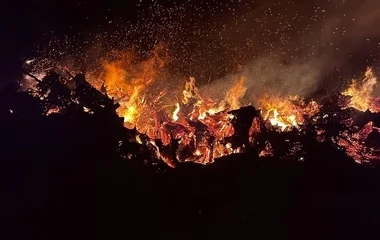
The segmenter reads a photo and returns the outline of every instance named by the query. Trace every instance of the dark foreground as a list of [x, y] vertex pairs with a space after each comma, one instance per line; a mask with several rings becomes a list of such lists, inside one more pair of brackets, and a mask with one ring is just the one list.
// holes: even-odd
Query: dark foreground
[[327, 148], [318, 149], [314, 157], [305, 162], [281, 161], [275, 159], [263, 161], [250, 154], [229, 157], [207, 167], [193, 164], [183, 164], [174, 169], [142, 163], [142, 158], [131, 161], [121, 159], [115, 151], [120, 134], [124, 131], [107, 115], [85, 115], [79, 114], [43, 116], [37, 99], [8, 89], [1, 94], [1, 160], [0, 175], [4, 191], [1, 198], [6, 230], [2, 232], [7, 235], [4, 239], [121, 239], [136, 238], [141, 239], [152, 237], [160, 239], [229, 238], [241, 238], [322, 239], [365, 238], [375, 237], [380, 221], [380, 176], [378, 169], [367, 166], [358, 165]]

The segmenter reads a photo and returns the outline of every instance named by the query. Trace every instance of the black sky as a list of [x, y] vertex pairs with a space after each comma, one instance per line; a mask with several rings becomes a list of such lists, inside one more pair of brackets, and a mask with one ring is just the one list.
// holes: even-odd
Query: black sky
[[[19, 74], [20, 58], [32, 56], [35, 45], [44, 45], [51, 36], [58, 38], [82, 36], [91, 33], [95, 34], [119, 31], [129, 24], [138, 24], [131, 41], [135, 43], [150, 46], [157, 41], [165, 41], [175, 56], [177, 70], [186, 75], [198, 74], [197, 79], [219, 78], [234, 71], [242, 64], [257, 70], [257, 64], [250, 63], [258, 60], [273, 69], [283, 66], [274, 77], [281, 78], [286, 73], [298, 71], [300, 65], [305, 69], [311, 69], [316, 78], [307, 82], [313, 81], [318, 82], [323, 78], [344, 78], [361, 71], [368, 65], [376, 65], [380, 44], [380, 32], [375, 25], [380, 16], [378, 10], [380, 5], [377, 0], [356, 1], [334, 0], [293, 1], [273, 0], [269, 1], [227, 0], [203, 1], [199, 0], [153, 1], [144, 0], [122, 1], [111, 0], [105, 1], [88, 1], [80, 0], [59, 1], [35, 0], [27, 1], [5, 1], [4, 13], [0, 14], [3, 32], [1, 62], [3, 68], [2, 79]], [[300, 77], [311, 78], [301, 74]], [[120, 37], [123, 41], [128, 37]]]

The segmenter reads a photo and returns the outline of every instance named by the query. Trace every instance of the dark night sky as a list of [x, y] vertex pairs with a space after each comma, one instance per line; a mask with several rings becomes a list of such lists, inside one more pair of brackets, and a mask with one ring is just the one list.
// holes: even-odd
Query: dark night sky
[[[276, 0], [268, 1], [225, 0], [203, 1], [199, 0], [155, 1], [117, 1], [113, 0], [103, 1], [60, 1], [34, 0], [30, 1], [6, 1], [5, 14], [1, 14], [3, 29], [3, 38], [1, 63], [4, 68], [1, 74], [3, 79], [19, 73], [20, 58], [32, 56], [35, 44], [44, 45], [51, 36], [59, 38], [64, 36], [73, 37], [90, 33], [114, 32], [126, 27], [128, 22], [134, 24], [141, 23], [131, 38], [134, 43], [151, 46], [150, 42], [164, 40], [175, 55], [177, 70], [187, 75], [199, 74], [198, 79], [219, 78], [234, 71], [240, 65], [246, 65], [251, 72], [261, 72], [251, 78], [260, 78], [275, 70], [274, 79], [279, 79], [280, 84], [291, 81], [282, 77], [287, 75], [291, 78], [304, 78], [309, 86], [309, 82], [320, 82], [320, 79], [345, 78], [361, 72], [367, 65], [376, 65], [380, 44], [379, 30], [373, 26], [380, 19], [379, 4], [377, 0], [355, 1], [329, 0], [303, 1], [299, 0], [287, 1]], [[304, 73], [306, 69], [311, 72], [306, 77]], [[262, 65], [266, 66], [269, 70], [262, 71]], [[118, 35], [123, 41], [128, 37]]]
[[[135, 1], [123, 1], [122, 7], [115, 1], [105, 1], [102, 3], [88, 3], [88, 1], [78, 1], [72, 0], [66, 1], [28, 0], [20, 1], [6, 1], [4, 11], [1, 15], [2, 30], [3, 34], [2, 41], [4, 41], [1, 60], [3, 64], [17, 64], [20, 57], [27, 55], [33, 48], [33, 44], [37, 44], [45, 34], [49, 34], [55, 32], [61, 36], [65, 34], [74, 35], [81, 31], [88, 29], [97, 24], [104, 23], [107, 15], [111, 18], [118, 15], [122, 15], [131, 16], [135, 15]], [[90, 16], [91, 22], [86, 18]], [[111, 13], [108, 9], [112, 9]]]

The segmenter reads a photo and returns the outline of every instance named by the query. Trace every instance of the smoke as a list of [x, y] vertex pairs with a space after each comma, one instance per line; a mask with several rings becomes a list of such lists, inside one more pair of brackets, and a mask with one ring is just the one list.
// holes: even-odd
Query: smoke
[[[229, 85], [226, 80], [242, 75], [246, 77], [248, 89], [247, 98], [251, 98], [266, 92], [283, 95], [294, 94], [307, 97], [323, 87], [325, 91], [332, 90], [337, 91], [354, 77], [360, 77], [367, 66], [377, 66], [380, 49], [380, 28], [375, 27], [380, 21], [380, 1], [374, 0], [359, 1], [337, 0], [325, 1], [307, 1], [307, 3], [298, 2], [291, 4], [284, 4], [280, 6], [273, 3], [264, 3], [260, 5], [250, 14], [242, 13], [245, 19], [244, 23], [236, 27], [234, 31], [239, 31], [246, 41], [258, 46], [252, 54], [251, 59], [245, 63], [242, 71], [213, 82], [211, 86], [215, 92], [223, 92], [223, 88]], [[254, 32], [250, 36], [249, 32]]]
[[[376, 0], [355, 1], [351, 0], [317, 0], [271, 1], [263, 0], [251, 1], [245, 0], [179, 1], [161, 3], [157, 2], [142, 4], [137, 22], [132, 22], [120, 20], [99, 28], [99, 32], [80, 33], [83, 37], [62, 41], [63, 48], [55, 46], [61, 44], [56, 39], [54, 44], [50, 43], [46, 50], [50, 55], [59, 49], [60, 60], [66, 65], [84, 65], [84, 71], [101, 66], [103, 59], [112, 58], [113, 52], [133, 48], [146, 57], [159, 42], [164, 42], [172, 56], [168, 70], [173, 76], [169, 83], [175, 85], [190, 76], [195, 77], [206, 93], [214, 97], [222, 98], [240, 76], [246, 77], [247, 92], [246, 97], [249, 102], [254, 97], [269, 91], [280, 95], [295, 94], [306, 97], [321, 89], [337, 91], [354, 78], [359, 78], [368, 66], [377, 66], [380, 47], [380, 28], [375, 27], [380, 20], [380, 1]], [[73, 50], [67, 51], [64, 47]]]

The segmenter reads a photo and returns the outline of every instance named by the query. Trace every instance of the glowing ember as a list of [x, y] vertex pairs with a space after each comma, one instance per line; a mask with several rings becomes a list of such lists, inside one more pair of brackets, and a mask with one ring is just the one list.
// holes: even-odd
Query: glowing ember
[[46, 115], [48, 116], [52, 114], [56, 114], [60, 112], [61, 111], [59, 107], [55, 106], [53, 107], [52, 107], [47, 111]]
[[259, 106], [262, 110], [262, 115], [264, 119], [269, 121], [273, 126], [278, 127], [282, 131], [292, 128], [297, 128], [304, 123], [305, 117], [314, 115], [319, 111], [319, 107], [317, 103], [313, 101], [307, 104], [306, 104], [296, 96], [297, 97], [290, 97], [285, 98], [264, 96], [258, 102]]
[[259, 154], [260, 157], [272, 157], [273, 155], [273, 150], [271, 145], [268, 141], [265, 143], [265, 147], [264, 150], [262, 150]]
[[380, 157], [373, 154], [373, 149], [368, 148], [363, 144], [368, 137], [368, 135], [374, 131], [378, 131], [378, 129], [373, 127], [373, 123], [371, 121], [356, 133], [351, 133], [348, 131], [343, 131], [337, 139], [337, 143], [340, 147], [344, 148], [348, 156], [354, 159], [357, 163], [361, 163], [370, 161], [376, 159], [377, 161]]
[[281, 128], [282, 132], [283, 131], [287, 128], [292, 126], [297, 127], [298, 127], [298, 124], [297, 124], [295, 115], [290, 115], [286, 116], [282, 115], [281, 117], [276, 108], [273, 109], [270, 109], [268, 112], [268, 118], [267, 118], [273, 126], [277, 126]]

